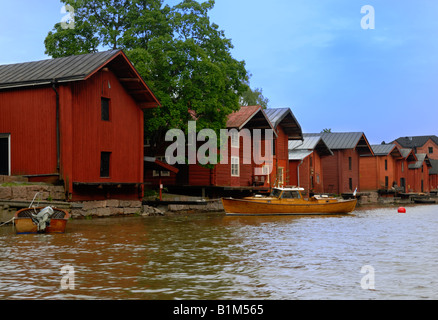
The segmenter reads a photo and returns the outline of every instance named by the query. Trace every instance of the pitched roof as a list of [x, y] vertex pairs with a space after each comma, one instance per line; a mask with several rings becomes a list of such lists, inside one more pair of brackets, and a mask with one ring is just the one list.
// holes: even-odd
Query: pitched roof
[[427, 166], [429, 166], [430, 168], [431, 164], [430, 161], [427, 155], [428, 154], [416, 154], [417, 159], [418, 159], [416, 163], [412, 164], [411, 164], [407, 167], [410, 169], [418, 169], [422, 167], [424, 162], [426, 162]]
[[290, 108], [273, 108], [269, 109], [266, 109], [265, 112], [275, 129], [281, 124], [282, 128], [286, 133], [288, 135], [289, 139], [300, 140], [302, 139], [302, 131], [301, 127], [299, 123], [293, 114]]
[[272, 125], [267, 116], [263, 110], [262, 106], [242, 106], [239, 111], [234, 112], [228, 116], [227, 124], [227, 128], [235, 128], [239, 130], [244, 128], [269, 129], [275, 131]]
[[334, 155], [333, 153], [324, 141], [322, 137], [317, 136], [313, 137], [304, 137], [302, 141], [289, 141], [288, 143], [289, 155], [293, 154], [294, 152], [309, 151], [314, 152], [312, 151], [317, 151], [320, 156]]
[[5, 89], [24, 87], [29, 87], [76, 81], [86, 80], [103, 68], [107, 67], [116, 74], [126, 89], [133, 97], [137, 102], [142, 103], [145, 108], [155, 107], [159, 106], [159, 102], [121, 49], [108, 51], [38, 61], [5, 65], [0, 65], [0, 90]]
[[332, 150], [336, 150], [357, 149], [362, 154], [373, 154], [372, 148], [370, 146], [363, 132], [348, 132], [344, 133], [316, 133], [304, 134], [304, 137], [314, 136], [319, 136], [323, 138], [328, 147]]
[[386, 156], [392, 154], [390, 155], [401, 157], [402, 155], [398, 147], [394, 144], [382, 144], [378, 145], [371, 145], [371, 147], [373, 151], [375, 156]]
[[401, 137], [395, 140], [394, 142], [396, 142], [400, 144], [403, 148], [413, 148], [420, 147], [424, 146], [427, 142], [427, 141], [431, 140], [436, 144], [438, 145], [438, 137], [435, 135], [429, 135], [427, 136], [419, 136], [405, 137]]
[[314, 152], [311, 150], [296, 150], [294, 151], [290, 151], [289, 154], [289, 160], [302, 160], [306, 158]]
[[400, 150], [401, 154], [403, 158], [407, 159], [409, 161], [417, 161], [417, 158], [415, 154], [412, 149], [407, 148], [403, 148], [401, 149]]
[[431, 164], [431, 169], [430, 167], [429, 172], [430, 176], [432, 174], [437, 174], [438, 176], [438, 160], [430, 159], [429, 160]]

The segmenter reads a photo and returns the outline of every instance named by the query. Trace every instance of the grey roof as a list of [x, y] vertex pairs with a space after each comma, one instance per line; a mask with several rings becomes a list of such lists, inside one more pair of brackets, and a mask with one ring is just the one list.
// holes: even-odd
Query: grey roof
[[302, 131], [301, 127], [299, 123], [292, 112], [290, 108], [272, 108], [264, 110], [265, 113], [272, 124], [274, 128], [281, 124], [283, 129], [289, 137], [289, 139], [299, 140], [302, 139]]
[[[403, 148], [401, 149], [400, 150], [401, 154], [403, 158], [407, 158], [411, 153], [412, 151], [412, 149], [407, 148]], [[415, 155], [413, 152], [412, 154]]]
[[372, 150], [373, 148], [374, 155], [379, 156], [384, 156], [388, 155], [392, 153], [394, 149], [396, 149], [398, 150], [397, 146], [394, 144], [382, 144], [378, 145], [371, 145]]
[[304, 159], [313, 153], [313, 151], [311, 150], [295, 150], [289, 152], [289, 160], [302, 160]]
[[426, 163], [429, 167], [431, 164], [429, 158], [428, 159], [427, 154], [416, 154], [417, 160], [415, 164], [411, 164], [407, 167], [410, 169], [418, 169], [422, 167], [424, 162], [426, 161]]
[[75, 81], [84, 79], [121, 51], [122, 50], [114, 50], [80, 55], [53, 59], [39, 61], [5, 65], [0, 65], [0, 89], [17, 87], [38, 85], [51, 83], [55, 79], [59, 82]]
[[[372, 150], [369, 145], [367, 141], [363, 132], [348, 132], [346, 133], [316, 133], [304, 134], [304, 137], [312, 137], [318, 136], [322, 137], [325, 142], [329, 148], [333, 150], [340, 149], [354, 149], [358, 147], [365, 148], [369, 149], [369, 153], [372, 153]], [[359, 145], [362, 139], [363, 139], [364, 145]]]
[[430, 159], [431, 167], [429, 170], [429, 174], [438, 174], [438, 160], [432, 159]]
[[438, 146], [438, 137], [435, 135], [429, 135], [427, 136], [422, 136], [402, 137], [397, 139], [394, 141], [398, 143], [404, 148], [413, 148], [420, 147], [424, 146], [429, 139], [433, 140]]
[[318, 136], [312, 137], [305, 136], [303, 141], [289, 141], [289, 150], [311, 150], [315, 149], [316, 145], [322, 140], [322, 137]]
[[312, 152], [315, 150], [322, 156], [329, 155], [333, 155], [333, 153], [328, 146], [327, 146], [322, 137], [317, 136], [313, 137], [309, 137], [305, 136], [304, 138], [303, 136], [303, 141], [289, 141], [288, 150], [289, 148], [289, 153], [297, 151], [307, 150]]

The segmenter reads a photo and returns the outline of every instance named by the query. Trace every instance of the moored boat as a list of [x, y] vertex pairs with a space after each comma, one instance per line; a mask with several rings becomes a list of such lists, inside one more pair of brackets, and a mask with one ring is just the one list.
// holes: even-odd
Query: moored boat
[[341, 200], [334, 198], [313, 196], [308, 199], [304, 199], [302, 195], [303, 188], [274, 188], [270, 196], [266, 197], [259, 196], [243, 198], [244, 199], [223, 198], [222, 202], [227, 215], [318, 215], [347, 214], [353, 212], [357, 204], [357, 199], [347, 200]]
[[66, 211], [58, 208], [47, 207], [45, 208], [28, 208], [17, 211], [14, 218], [15, 229], [17, 234], [31, 234], [44, 233], [48, 234], [57, 233], [65, 233], [67, 222], [71, 215]]

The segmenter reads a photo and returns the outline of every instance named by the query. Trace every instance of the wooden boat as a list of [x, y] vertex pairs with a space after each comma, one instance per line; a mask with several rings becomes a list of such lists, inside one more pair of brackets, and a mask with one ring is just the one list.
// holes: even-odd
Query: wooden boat
[[347, 214], [352, 212], [356, 209], [357, 199], [347, 200], [339, 200], [334, 198], [324, 197], [312, 197], [308, 200], [303, 197], [301, 192], [305, 190], [301, 188], [274, 188], [270, 196], [266, 197], [257, 196], [240, 199], [227, 198], [223, 198], [222, 202], [227, 215], [318, 215]]
[[436, 200], [435, 200], [428, 198], [415, 198], [413, 199], [414, 203], [419, 204], [436, 204]]
[[17, 211], [14, 218], [15, 229], [17, 234], [31, 234], [44, 233], [48, 234], [59, 233], [65, 233], [66, 225], [71, 215], [66, 211], [61, 209], [56, 208], [52, 208], [54, 212], [50, 219], [49, 225], [42, 231], [39, 231], [37, 223], [32, 218], [32, 214], [35, 215], [45, 208], [27, 208]]

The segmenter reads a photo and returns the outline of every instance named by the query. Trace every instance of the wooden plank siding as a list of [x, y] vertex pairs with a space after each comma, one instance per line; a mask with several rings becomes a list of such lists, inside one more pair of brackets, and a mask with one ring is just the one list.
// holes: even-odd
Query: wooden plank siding
[[11, 149], [11, 175], [57, 174], [56, 119], [56, 94], [50, 86], [46, 86], [38, 89], [39, 90], [25, 88], [0, 91], [0, 133], [10, 133]]
[[[113, 198], [138, 200], [142, 198], [142, 188], [144, 176], [144, 148], [143, 144], [144, 128], [143, 106], [150, 107], [159, 107], [158, 101], [121, 50], [110, 51], [13, 65], [0, 66], [0, 133], [10, 134], [11, 148], [11, 175], [33, 175], [37, 176], [52, 175], [59, 177], [57, 182], [63, 182], [67, 193], [67, 199], [72, 201], [108, 199]], [[109, 114], [102, 112], [102, 98], [107, 99]], [[135, 80], [135, 84], [124, 84], [120, 79], [126, 77]]]
[[[88, 80], [71, 84], [72, 110], [70, 120], [67, 113], [63, 119], [63, 125], [73, 124], [72, 134], [73, 146], [72, 150], [66, 150], [63, 154], [66, 161], [70, 162], [68, 152], [74, 160], [70, 172], [67, 168], [63, 168], [63, 174], [70, 184], [69, 189], [75, 197], [77, 192], [72, 187], [72, 182], [115, 183], [142, 183], [144, 178], [143, 171], [143, 161], [133, 160], [134, 159], [143, 159], [143, 113], [131, 96], [125, 91], [118, 79], [111, 71], [100, 71]], [[101, 152], [111, 152], [110, 177], [100, 178], [100, 162]], [[101, 117], [101, 97], [110, 98], [110, 121], [104, 121]], [[67, 134], [64, 139], [69, 139]], [[68, 145], [66, 140], [63, 145]], [[68, 107], [61, 109], [65, 111]]]

